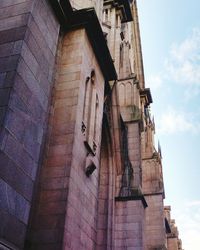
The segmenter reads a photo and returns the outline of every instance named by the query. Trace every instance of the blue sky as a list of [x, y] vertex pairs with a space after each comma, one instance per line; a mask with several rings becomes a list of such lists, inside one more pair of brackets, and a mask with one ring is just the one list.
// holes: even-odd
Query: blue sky
[[152, 113], [155, 117], [156, 127], [156, 136], [160, 141], [162, 149], [163, 161], [163, 167], [166, 197], [165, 204], [172, 206], [172, 216], [176, 221], [183, 244], [184, 250], [196, 250], [200, 249], [200, 166], [199, 162], [200, 152], [200, 13], [200, 0], [183, 1], [179, 0], [138, 0], [137, 2], [139, 11], [140, 25], [145, 75], [146, 83], [146, 87], [150, 87], [154, 102], [152, 106]]

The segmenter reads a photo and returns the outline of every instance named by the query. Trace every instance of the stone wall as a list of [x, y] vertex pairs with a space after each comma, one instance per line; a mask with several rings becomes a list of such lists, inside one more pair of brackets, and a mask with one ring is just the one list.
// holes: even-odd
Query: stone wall
[[[104, 85], [104, 80], [95, 57], [91, 46], [84, 29], [79, 29], [68, 33], [62, 38], [61, 47], [58, 52], [57, 71], [49, 124], [49, 131], [46, 146], [46, 157], [44, 158], [40, 180], [40, 188], [37, 200], [37, 204], [32, 222], [31, 231], [29, 239], [31, 243], [30, 249], [65, 249], [92, 249], [96, 244], [96, 236], [98, 187], [101, 133], [103, 109]], [[86, 85], [88, 82], [93, 88], [91, 93], [95, 93], [91, 98], [98, 96], [99, 105], [98, 114], [94, 113], [91, 107], [97, 105], [93, 99], [87, 106], [87, 89]], [[90, 143], [90, 133], [94, 133], [90, 126], [96, 124], [95, 131], [95, 143], [96, 147], [95, 152]], [[92, 175], [88, 176], [86, 174], [87, 167], [93, 164], [97, 167]], [[84, 119], [84, 112], [85, 108], [90, 110], [86, 112], [88, 121]], [[89, 121], [93, 118], [98, 120], [90, 125]], [[91, 72], [95, 72], [95, 76], [91, 76]], [[83, 129], [83, 121], [85, 126]]]
[[160, 193], [160, 194], [164, 193], [163, 175], [162, 172], [162, 166], [157, 153], [157, 156], [154, 154], [156, 156], [142, 161], [142, 185], [144, 194], [156, 194]]
[[[74, 38], [76, 42], [80, 42], [79, 52], [82, 53], [82, 62], [80, 71], [81, 79], [79, 82], [79, 98], [74, 121], [76, 121], [74, 133], [74, 139], [72, 153], [73, 159], [72, 157], [69, 185], [69, 193], [66, 211], [64, 245], [65, 249], [92, 249], [96, 246], [97, 222], [97, 214], [98, 192], [99, 168], [101, 137], [101, 133], [103, 113], [104, 86], [105, 82], [97, 62], [92, 48], [84, 30], [74, 32], [78, 37]], [[88, 76], [90, 78], [91, 70], [95, 71], [94, 87], [98, 96], [99, 104], [98, 115], [98, 119], [96, 123], [96, 149], [94, 157], [90, 154], [84, 144], [87, 139], [81, 129], [81, 125], [83, 113], [85, 83]], [[88, 177], [86, 176], [85, 171], [90, 161], [91, 160], [96, 167], [96, 170]], [[95, 101], [90, 103], [90, 107], [95, 105]], [[91, 111], [90, 118], [96, 115]], [[86, 134], [88, 128], [90, 132], [89, 123], [86, 127]], [[72, 52], [77, 55], [77, 50]], [[77, 58], [72, 56], [76, 62]], [[67, 71], [70, 71], [70, 67], [68, 67]], [[73, 39], [69, 39], [68, 41], [73, 41]]]
[[112, 152], [111, 147], [112, 143], [109, 140], [109, 136], [107, 132], [105, 127], [103, 127], [103, 132], [101, 150], [101, 157], [100, 168], [99, 183], [98, 206], [97, 234], [97, 250], [112, 249], [114, 244], [114, 227], [113, 229], [114, 221], [114, 202], [113, 198], [115, 194], [115, 167], [114, 160], [112, 157]]
[[23, 246], [28, 222], [35, 181], [40, 162], [40, 155], [42, 147], [44, 135], [46, 132], [46, 120], [48, 116], [49, 101], [51, 94], [52, 78], [53, 74], [59, 26], [47, 1], [41, 1], [15, 0], [11, 1], [3, 0], [0, 3], [0, 67], [0, 122], [1, 126], [0, 135], [0, 161], [1, 165], [0, 170], [0, 195], [1, 199], [0, 206], [0, 237], [12, 243], [20, 248]]
[[145, 222], [144, 218], [145, 212], [143, 205], [140, 199], [137, 201], [131, 200], [127, 201], [116, 201], [115, 206], [115, 250], [120, 250], [125, 249], [132, 250], [130, 249], [144, 250], [145, 248], [145, 236], [144, 232]]
[[146, 209], [145, 214], [146, 228], [145, 226], [146, 243], [147, 249], [164, 249], [164, 247], [166, 243], [166, 237], [164, 219], [163, 202], [163, 198], [162, 194], [158, 195], [157, 195], [151, 194], [153, 195], [145, 196], [148, 206]]

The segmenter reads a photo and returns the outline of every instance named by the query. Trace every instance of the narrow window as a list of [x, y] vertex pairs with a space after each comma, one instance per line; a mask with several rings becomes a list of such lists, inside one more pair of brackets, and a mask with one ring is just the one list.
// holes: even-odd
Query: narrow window
[[99, 102], [98, 96], [96, 92], [95, 80], [95, 71], [93, 70], [92, 69], [90, 77], [87, 77], [85, 84], [85, 92], [84, 99], [83, 116], [82, 127], [82, 131], [85, 136], [85, 144], [89, 150], [90, 151], [94, 154], [96, 150], [96, 145], [98, 134], [98, 129], [97, 131], [98, 123]]
[[94, 136], [94, 141], [97, 142], [98, 140], [98, 129], [99, 131], [98, 125], [98, 121], [99, 107], [99, 101], [97, 93], [96, 96], [96, 103], [95, 112], [95, 116], [94, 131], [95, 131]]
[[89, 109], [90, 92], [90, 77], [87, 77], [85, 83], [84, 99], [83, 110], [82, 126], [82, 130], [81, 128], [83, 134], [85, 134], [87, 126]]

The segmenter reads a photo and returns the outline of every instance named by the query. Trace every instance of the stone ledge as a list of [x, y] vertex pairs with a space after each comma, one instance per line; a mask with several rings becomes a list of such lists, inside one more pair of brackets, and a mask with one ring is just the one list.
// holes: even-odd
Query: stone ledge
[[142, 195], [131, 195], [133, 196], [129, 196], [121, 197], [122, 196], [115, 197], [115, 201], [122, 201], [122, 202], [134, 200], [141, 200], [144, 208], [148, 207], [148, 205], [146, 201], [144, 196]]

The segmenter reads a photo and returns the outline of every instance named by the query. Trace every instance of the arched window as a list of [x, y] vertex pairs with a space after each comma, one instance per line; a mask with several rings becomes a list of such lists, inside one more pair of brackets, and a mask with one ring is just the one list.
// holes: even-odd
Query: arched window
[[85, 135], [86, 130], [87, 126], [89, 111], [90, 95], [90, 77], [87, 77], [85, 82], [84, 97], [83, 109], [82, 126], [82, 133]]
[[95, 153], [97, 140], [97, 133], [99, 105], [99, 100], [96, 91], [95, 80], [96, 82], [95, 72], [96, 71], [92, 70], [90, 75], [91, 76], [86, 78], [85, 87], [84, 99], [83, 110], [82, 131], [82, 132], [85, 136], [85, 145], [86, 143], [88, 149], [93, 152], [93, 155]]
[[101, 128], [98, 128], [98, 121], [99, 107], [99, 99], [97, 93], [96, 96], [96, 103], [95, 112], [95, 116], [94, 131], [94, 139], [96, 143], [98, 140], [98, 130]]
[[125, 86], [122, 82], [119, 86], [119, 93], [118, 91], [119, 95], [119, 103], [121, 106], [125, 105]]
[[123, 67], [124, 53], [124, 48], [123, 41], [120, 45], [120, 67], [122, 68]]

